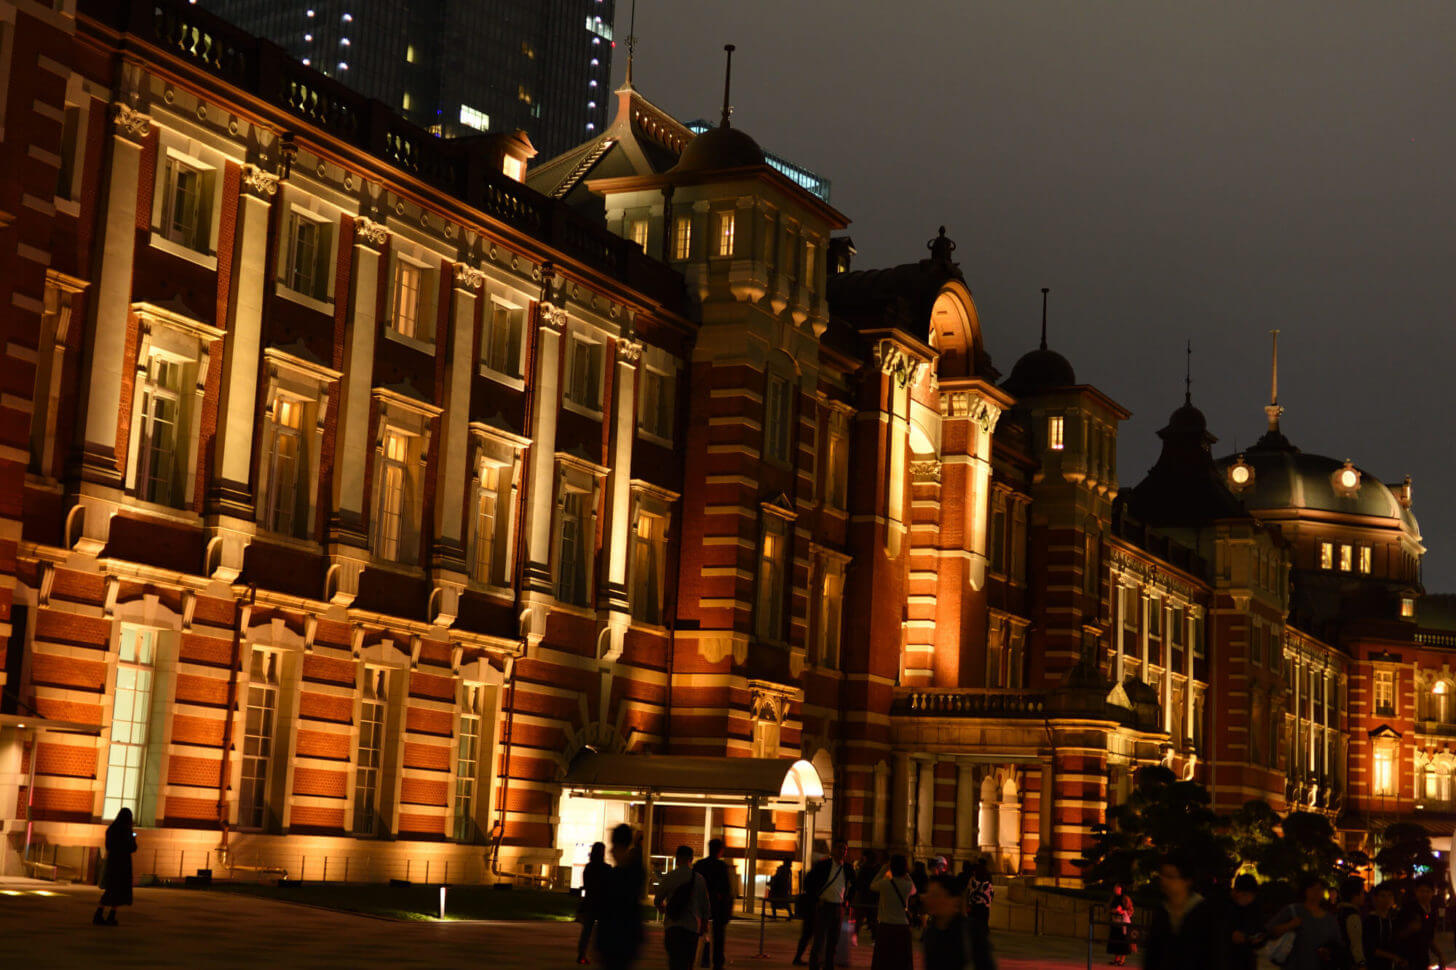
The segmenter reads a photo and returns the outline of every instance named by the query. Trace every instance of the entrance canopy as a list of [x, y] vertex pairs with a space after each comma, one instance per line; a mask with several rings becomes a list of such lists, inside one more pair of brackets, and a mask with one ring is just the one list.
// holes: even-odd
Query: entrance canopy
[[564, 789], [583, 795], [615, 799], [648, 798], [661, 804], [740, 805], [750, 801], [777, 810], [805, 810], [809, 801], [819, 802], [825, 795], [817, 770], [806, 760], [585, 753], [574, 761], [563, 782]]

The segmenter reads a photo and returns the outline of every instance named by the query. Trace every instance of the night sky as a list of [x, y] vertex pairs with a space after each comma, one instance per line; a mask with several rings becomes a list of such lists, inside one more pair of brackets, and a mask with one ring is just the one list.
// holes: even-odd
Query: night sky
[[[1081, 381], [1095, 384], [1134, 413], [1120, 435], [1120, 481], [1135, 485], [1158, 454], [1157, 430], [1183, 398], [1184, 340], [1193, 340], [1193, 399], [1208, 416], [1218, 455], [1252, 444], [1265, 428], [1270, 328], [1280, 328], [1282, 429], [1299, 448], [1354, 462], [1389, 483], [1410, 473], [1426, 546], [1425, 585], [1430, 592], [1456, 591], [1456, 451], [1447, 437], [1453, 398], [1451, 326], [1456, 293], [1456, 5], [1444, 0], [1205, 3], [1120, 0], [691, 0], [638, 0], [635, 83], [645, 95], [679, 118], [717, 117], [722, 98], [722, 44], [734, 42], [733, 121], [766, 147], [832, 179], [832, 202], [851, 219], [859, 269], [918, 260], [943, 222], [977, 301], [986, 345], [1002, 375], [1037, 339], [1041, 286], [1051, 287], [1050, 345], [1069, 356]], [[618, 0], [616, 76], [623, 77], [631, 0]]]

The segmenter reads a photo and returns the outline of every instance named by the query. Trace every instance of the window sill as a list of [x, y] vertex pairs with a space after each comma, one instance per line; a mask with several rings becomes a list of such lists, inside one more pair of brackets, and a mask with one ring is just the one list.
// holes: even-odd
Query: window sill
[[511, 588], [480, 582], [472, 579], [467, 581], [466, 586], [467, 591], [495, 599], [513, 600], [515, 594]]
[[129, 503], [128, 511], [134, 511], [150, 516], [164, 519], [177, 524], [200, 527], [203, 523], [202, 517], [189, 509], [185, 509], [144, 500], [132, 493], [128, 493]]
[[675, 444], [672, 438], [663, 436], [639, 427], [637, 431], [637, 437], [641, 439], [662, 447], [670, 449], [674, 448]]
[[385, 339], [433, 357], [435, 351], [435, 344], [415, 337], [411, 337], [400, 333], [387, 324], [384, 330]]
[[63, 198], [57, 195], [54, 199], [54, 208], [57, 213], [66, 215], [74, 218], [79, 217], [80, 209], [79, 201]]
[[409, 578], [421, 578], [425, 575], [423, 568], [416, 564], [401, 563], [382, 559], [375, 553], [371, 552], [371, 559], [369, 568]]
[[258, 540], [308, 553], [318, 553], [321, 549], [320, 544], [312, 539], [302, 538], [295, 535], [277, 532], [269, 528], [261, 522], [257, 523], [258, 531], [256, 536]]
[[592, 608], [562, 601], [553, 597], [550, 609], [585, 619], [596, 620], [599, 614]]
[[630, 623], [629, 629], [636, 631], [655, 635], [666, 636], [670, 632], [666, 626], [659, 623], [653, 623], [633, 617]]
[[478, 368], [479, 375], [517, 391], [525, 391], [525, 382], [523, 378], [509, 375], [495, 370], [482, 362]]
[[561, 408], [583, 416], [600, 422], [603, 418], [603, 411], [599, 409], [594, 410], [588, 406], [580, 404], [563, 395], [561, 403]]
[[151, 247], [215, 272], [217, 268], [217, 258], [215, 254], [200, 252], [166, 237], [154, 229], [150, 235], [149, 243]]
[[334, 302], [330, 300], [321, 300], [293, 290], [281, 282], [278, 282], [276, 289], [277, 296], [312, 310], [332, 316], [334, 312]]

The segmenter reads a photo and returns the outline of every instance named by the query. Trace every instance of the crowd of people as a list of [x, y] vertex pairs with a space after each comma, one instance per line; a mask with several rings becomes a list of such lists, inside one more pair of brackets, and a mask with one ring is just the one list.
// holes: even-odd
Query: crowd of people
[[[1196, 889], [1193, 869], [1176, 854], [1162, 860], [1157, 880], [1164, 898], [1154, 910], [1144, 939], [1143, 967], [1153, 970], [1255, 970], [1261, 955], [1284, 970], [1423, 970], [1446, 963], [1436, 937], [1439, 922], [1434, 878], [1427, 876], [1399, 882], [1382, 882], [1370, 890], [1359, 876], [1347, 877], [1332, 894], [1319, 876], [1310, 873], [1298, 881], [1294, 900], [1270, 913], [1261, 901], [1260, 884], [1252, 874], [1239, 874], [1226, 897], [1213, 891], [1207, 898]], [[1123, 965], [1132, 949], [1133, 902], [1119, 885], [1108, 904], [1108, 949], [1113, 965]]]

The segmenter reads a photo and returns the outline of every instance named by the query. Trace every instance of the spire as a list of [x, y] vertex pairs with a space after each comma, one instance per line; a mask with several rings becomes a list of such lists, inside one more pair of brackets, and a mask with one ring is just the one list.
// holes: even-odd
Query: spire
[[725, 128], [730, 127], [730, 116], [733, 110], [730, 101], [731, 79], [731, 69], [732, 55], [735, 49], [735, 45], [727, 43], [724, 47], [726, 54], [726, 61], [723, 106], [720, 127]]
[[1185, 406], [1191, 406], [1191, 339], [1187, 341], [1185, 351], [1186, 356], [1185, 361]]
[[627, 38], [627, 55], [625, 79], [626, 86], [630, 88], [633, 83], [633, 63], [637, 38], [635, 34], [635, 16], [636, 0], [631, 0], [629, 19], [629, 32]]
[[1283, 412], [1283, 408], [1278, 404], [1278, 343], [1279, 329], [1270, 330], [1272, 337], [1272, 355], [1270, 403], [1264, 407], [1268, 421], [1268, 430], [1272, 433], [1279, 433], [1279, 419]]
[[1049, 290], [1047, 287], [1042, 287], [1041, 291], [1043, 298], [1040, 349], [1044, 351], [1048, 348], [1047, 339], [1047, 305]]

